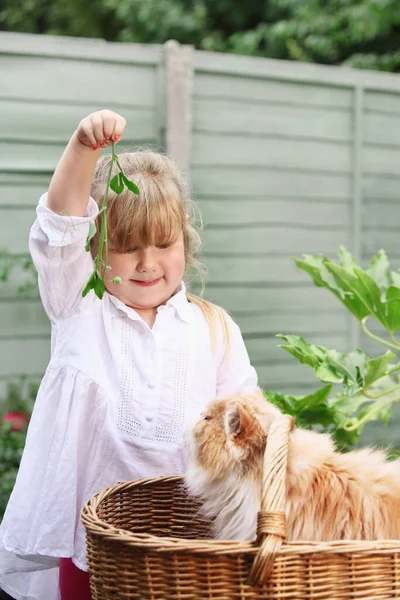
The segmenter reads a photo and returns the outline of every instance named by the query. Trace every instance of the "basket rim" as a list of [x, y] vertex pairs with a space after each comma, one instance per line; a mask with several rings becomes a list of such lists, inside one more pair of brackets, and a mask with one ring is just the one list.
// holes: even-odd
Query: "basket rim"
[[[219, 540], [207, 539], [192, 540], [177, 537], [161, 536], [144, 533], [136, 533], [116, 527], [101, 520], [97, 514], [97, 509], [104, 499], [117, 493], [137, 487], [162, 483], [183, 483], [184, 479], [180, 474], [171, 476], [161, 476], [153, 478], [144, 478], [126, 482], [119, 482], [107, 488], [93, 496], [86, 502], [81, 512], [81, 518], [86, 530], [92, 534], [112, 540], [116, 540], [124, 545], [144, 548], [159, 553], [169, 553], [182, 552], [187, 553], [240, 554], [257, 555], [260, 545], [255, 541]], [[284, 542], [278, 554], [283, 555], [297, 555], [327, 553], [331, 554], [372, 555], [383, 555], [400, 553], [400, 540], [378, 540], [374, 541], [354, 540], [340, 540], [328, 542], [310, 542], [306, 541]]]

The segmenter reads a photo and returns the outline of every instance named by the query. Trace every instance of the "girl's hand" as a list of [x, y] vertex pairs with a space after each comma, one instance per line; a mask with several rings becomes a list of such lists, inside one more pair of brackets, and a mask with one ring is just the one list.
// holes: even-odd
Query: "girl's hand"
[[95, 150], [111, 145], [112, 141], [116, 143], [120, 140], [126, 126], [126, 120], [121, 115], [109, 110], [102, 110], [90, 114], [80, 122], [76, 134], [79, 141], [86, 146], [93, 148]]

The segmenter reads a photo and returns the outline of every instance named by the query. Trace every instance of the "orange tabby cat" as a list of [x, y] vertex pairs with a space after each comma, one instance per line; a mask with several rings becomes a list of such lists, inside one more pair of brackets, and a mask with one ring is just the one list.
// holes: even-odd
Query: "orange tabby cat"
[[[400, 461], [387, 462], [384, 452], [370, 449], [363, 449], [344, 454], [337, 452], [329, 435], [296, 428], [290, 435], [288, 461], [286, 515], [289, 540], [327, 541], [348, 539], [369, 540], [400, 538]], [[279, 411], [263, 398], [262, 391], [249, 395], [239, 395], [212, 402], [207, 411], [186, 436], [186, 451], [187, 465], [185, 481], [189, 492], [203, 500], [203, 511], [206, 516], [215, 518], [214, 532], [216, 539], [255, 539], [257, 515], [260, 506], [263, 457], [270, 424]]]

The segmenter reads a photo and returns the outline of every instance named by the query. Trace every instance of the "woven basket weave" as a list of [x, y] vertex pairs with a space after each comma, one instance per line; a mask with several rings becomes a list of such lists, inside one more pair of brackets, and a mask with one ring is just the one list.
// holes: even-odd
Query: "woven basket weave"
[[117, 484], [92, 497], [81, 512], [87, 536], [87, 551], [93, 600], [273, 600], [377, 600], [400, 599], [400, 541], [340, 541], [328, 543], [285, 543], [285, 521], [284, 517], [288, 438], [294, 420], [284, 414], [275, 420], [269, 433], [265, 457], [262, 509], [259, 515], [257, 542], [218, 541], [210, 539], [210, 522], [201, 517], [198, 504], [186, 494], [181, 477], [162, 477]]

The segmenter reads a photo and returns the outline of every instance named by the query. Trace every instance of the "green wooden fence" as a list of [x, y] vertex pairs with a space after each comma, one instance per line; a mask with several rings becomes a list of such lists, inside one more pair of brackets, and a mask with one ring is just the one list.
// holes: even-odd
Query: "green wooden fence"
[[[27, 238], [37, 199], [46, 186], [67, 141], [79, 120], [93, 110], [108, 107], [124, 114], [129, 122], [122, 149], [146, 146], [169, 151], [187, 172], [205, 221], [204, 258], [209, 274], [206, 296], [229, 310], [241, 326], [251, 358], [262, 384], [273, 390], [304, 393], [314, 386], [313, 374], [277, 346], [275, 333], [297, 333], [314, 342], [345, 350], [360, 345], [373, 353], [376, 347], [360, 335], [358, 326], [327, 292], [315, 288], [304, 273], [297, 271], [290, 257], [320, 252], [332, 257], [343, 243], [364, 263], [381, 247], [386, 248], [396, 269], [400, 258], [398, 227], [400, 208], [398, 199], [400, 152], [400, 80], [399, 76], [287, 62], [192, 51], [188, 47], [115, 44], [99, 41], [1, 33], [0, 38], [0, 247], [21, 255], [27, 253]], [[15, 274], [10, 282], [0, 284], [0, 379], [24, 373], [40, 377], [49, 358], [49, 327], [38, 298], [21, 298], [15, 293], [21, 275]]]

